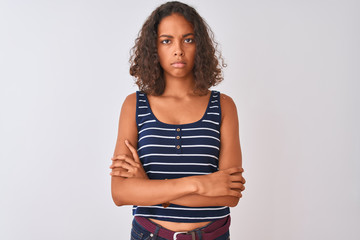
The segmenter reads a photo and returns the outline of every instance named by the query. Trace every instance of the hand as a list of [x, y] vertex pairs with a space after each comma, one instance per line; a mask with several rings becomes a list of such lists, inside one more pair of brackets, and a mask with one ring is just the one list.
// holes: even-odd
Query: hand
[[211, 197], [226, 196], [231, 196], [240, 197], [242, 196], [241, 192], [245, 189], [244, 185], [246, 180], [242, 176], [243, 168], [239, 167], [234, 167], [227, 169], [221, 170], [210, 174], [204, 175], [199, 177], [200, 182], [198, 190], [198, 194], [205, 196]]
[[131, 145], [131, 143], [126, 140], [125, 141], [126, 145], [132, 153], [132, 157], [125, 155], [126, 154], [116, 156], [111, 158], [113, 162], [111, 166], [110, 167], [112, 170], [110, 174], [111, 176], [116, 177], [135, 178], [139, 178], [148, 179], [148, 177], [145, 172], [142, 165], [137, 152], [135, 148]]

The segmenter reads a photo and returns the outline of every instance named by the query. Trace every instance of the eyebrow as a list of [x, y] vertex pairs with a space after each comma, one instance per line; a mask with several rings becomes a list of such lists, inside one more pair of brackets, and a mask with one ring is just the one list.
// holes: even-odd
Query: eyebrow
[[[175, 38], [173, 36], [165, 34], [163, 34], [159, 36], [159, 38], [163, 37], [170, 38]], [[194, 36], [194, 33], [188, 33], [186, 34], [185, 34], [181, 37], [187, 37], [191, 35]]]

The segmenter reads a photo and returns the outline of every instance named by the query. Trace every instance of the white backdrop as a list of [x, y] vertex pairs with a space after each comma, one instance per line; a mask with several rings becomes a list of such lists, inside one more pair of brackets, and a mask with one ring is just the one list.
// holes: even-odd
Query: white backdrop
[[[225, 70], [225, 81], [214, 88], [232, 97], [237, 105], [240, 124], [240, 135], [247, 188], [238, 206], [232, 209], [232, 240], [277, 240], [360, 239], [360, 127], [359, 101], [360, 33], [359, 1], [342, 0], [244, 1], [199, 1], [185, 1], [195, 7], [211, 26], [219, 43], [228, 66]], [[0, 176], [0, 239], [73, 240], [130, 239], [131, 207], [116, 207], [111, 200], [109, 168], [116, 140], [118, 119], [122, 103], [127, 95], [137, 90], [128, 72], [129, 51], [141, 26], [152, 10], [165, 1], [89, 1], [1, 0], [0, 5]]]

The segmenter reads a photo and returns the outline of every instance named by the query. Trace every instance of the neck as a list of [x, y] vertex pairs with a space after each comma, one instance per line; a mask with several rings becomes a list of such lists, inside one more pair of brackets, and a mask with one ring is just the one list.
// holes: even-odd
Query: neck
[[195, 81], [193, 75], [181, 78], [176, 78], [168, 76], [164, 76], [165, 78], [165, 89], [163, 94], [161, 95], [166, 96], [176, 96], [180, 97], [190, 95], [194, 95], [193, 90], [195, 86]]

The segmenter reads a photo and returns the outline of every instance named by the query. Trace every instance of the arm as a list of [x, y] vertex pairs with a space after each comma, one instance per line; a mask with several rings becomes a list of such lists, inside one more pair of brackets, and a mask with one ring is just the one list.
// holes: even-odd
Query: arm
[[[220, 131], [221, 141], [219, 161], [219, 170], [226, 169], [232, 167], [242, 167], [242, 157], [239, 136], [239, 131], [238, 118], [236, 106], [232, 99], [228, 96], [222, 93], [220, 96], [221, 111], [222, 113], [221, 127]], [[170, 202], [172, 203], [185, 206], [197, 207], [204, 206], [226, 206], [235, 207], [238, 203], [240, 197], [231, 196], [213, 197], [207, 197], [196, 194], [190, 194], [192, 195], [187, 195]], [[242, 187], [241, 192], [246, 188]], [[245, 178], [243, 181], [245, 184]]]
[[[198, 194], [210, 197], [215, 196], [240, 196], [239, 192], [231, 189], [239, 187], [238, 180], [240, 179], [232, 174], [240, 171], [240, 168], [236, 168], [228, 169], [211, 174], [202, 176], [195, 176], [169, 180], [151, 180], [143, 178], [125, 177], [126, 171], [118, 164], [113, 171], [111, 186], [113, 200], [116, 205], [150, 205], [159, 204], [173, 200], [189, 194]], [[117, 141], [115, 149], [114, 156], [123, 155], [134, 155], [125, 144], [125, 139], [128, 139], [130, 143], [136, 147], [137, 139], [137, 129], [135, 116], [136, 112], [136, 94], [131, 94], [126, 98], [122, 107], [120, 116]], [[136, 154], [134, 159], [139, 165], [140, 161]]]
[[[119, 206], [122, 205], [128, 205], [132, 204], [139, 205], [150, 205], [167, 201], [194, 191], [192, 184], [180, 184], [179, 181], [149, 181], [145, 179], [135, 178], [117, 177], [112, 174], [111, 185], [112, 198], [115, 204]], [[133, 93], [126, 98], [122, 106], [119, 122], [118, 131], [118, 135], [114, 153], [114, 156], [123, 155], [131, 155], [131, 151], [125, 144], [125, 139], [132, 143], [135, 148], [137, 148], [137, 139], [136, 112], [136, 93]], [[126, 170], [118, 167], [113, 169], [112, 173], [117, 172], [125, 174]], [[177, 189], [177, 191], [170, 191], [170, 189]], [[172, 193], [165, 196], [163, 193]], [[156, 201], [149, 201], [150, 199]]]

